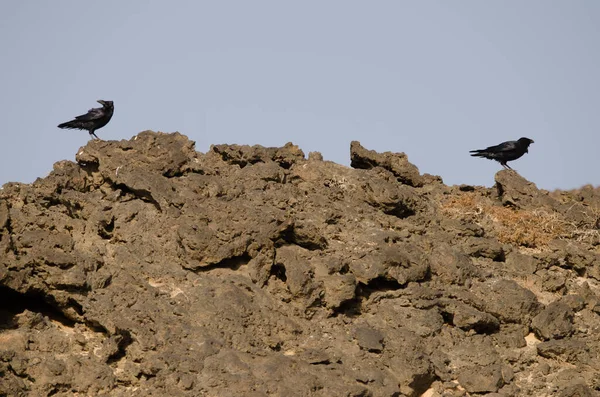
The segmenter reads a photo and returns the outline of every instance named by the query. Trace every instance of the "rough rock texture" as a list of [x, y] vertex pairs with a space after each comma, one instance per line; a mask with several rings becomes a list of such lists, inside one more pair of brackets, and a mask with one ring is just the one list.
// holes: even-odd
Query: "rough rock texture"
[[351, 146], [352, 168], [324, 161], [318, 152], [308, 156], [291, 143], [281, 148], [217, 145], [202, 155], [184, 135], [144, 132], [126, 141], [91, 141], [77, 153], [76, 162], [59, 161], [50, 175], [31, 184], [8, 183], [0, 191], [0, 396], [89, 395], [132, 396], [481, 396], [592, 396], [600, 391], [600, 309], [599, 190], [588, 187], [572, 192], [543, 192], [511, 170], [498, 172], [496, 188], [444, 186], [439, 177], [420, 174], [403, 153], [373, 153], [354, 141]]

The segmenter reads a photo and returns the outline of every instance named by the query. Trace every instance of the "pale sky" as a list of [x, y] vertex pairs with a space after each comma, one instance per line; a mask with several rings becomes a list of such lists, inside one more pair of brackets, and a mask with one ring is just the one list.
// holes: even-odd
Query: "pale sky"
[[541, 0], [373, 1], [324, 0], [285, 1], [277, 0], [188, 1], [108, 0], [102, 1], [61, 0], [0, 2], [0, 102], [2, 118], [0, 153], [0, 185], [9, 181], [28, 182], [47, 175], [55, 161], [74, 160], [77, 150], [90, 139], [86, 131], [57, 129], [57, 125], [98, 106], [97, 99], [115, 101], [114, 119], [96, 134], [104, 140], [128, 139], [146, 129], [167, 132], [179, 131], [195, 141], [197, 150], [205, 153], [213, 143], [279, 145], [292, 141], [306, 152], [320, 151], [325, 159], [349, 166], [349, 141], [358, 140], [369, 150], [404, 152], [421, 171], [441, 176], [447, 184], [493, 185], [494, 173], [503, 168], [496, 162], [469, 156], [469, 151], [525, 136], [535, 140], [526, 156], [509, 164], [542, 189], [571, 189], [587, 184], [600, 185], [600, 74], [600, 1]]

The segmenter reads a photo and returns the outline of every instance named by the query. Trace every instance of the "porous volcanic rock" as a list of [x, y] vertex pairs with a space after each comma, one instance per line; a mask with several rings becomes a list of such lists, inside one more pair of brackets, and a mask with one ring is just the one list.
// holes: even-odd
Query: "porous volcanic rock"
[[[17, 396], [111, 395], [116, 396], [356, 396], [573, 395], [594, 395], [600, 388], [599, 243], [595, 212], [600, 206], [600, 194], [591, 186], [575, 192], [546, 193], [513, 172], [500, 171], [495, 189], [471, 186], [447, 187], [436, 176], [422, 175], [403, 153], [377, 153], [351, 142], [351, 168], [324, 160], [318, 152], [306, 157], [292, 142], [280, 148], [221, 144], [201, 154], [184, 134], [145, 131], [126, 141], [92, 140], [78, 151], [74, 161], [58, 161], [50, 175], [31, 184], [7, 183], [0, 189], [0, 395]], [[507, 230], [524, 215], [541, 213], [547, 216], [534, 245], [524, 233], [516, 240]]]

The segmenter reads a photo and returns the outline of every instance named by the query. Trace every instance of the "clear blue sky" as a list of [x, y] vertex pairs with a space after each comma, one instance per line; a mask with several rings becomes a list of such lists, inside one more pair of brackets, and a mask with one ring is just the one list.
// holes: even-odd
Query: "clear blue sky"
[[96, 99], [114, 100], [116, 110], [111, 122], [96, 133], [105, 140], [129, 139], [142, 130], [179, 131], [197, 142], [197, 150], [204, 152], [213, 144], [228, 143], [279, 146], [291, 140], [306, 152], [321, 151], [326, 160], [349, 165], [349, 141], [358, 140], [370, 150], [405, 152], [420, 171], [440, 175], [447, 184], [473, 184], [491, 186], [499, 163], [469, 156], [468, 151], [524, 136], [535, 139], [529, 154], [510, 164], [525, 177], [544, 189], [570, 189], [589, 183], [600, 186], [600, 1], [531, 0], [525, 1], [438, 0], [388, 1], [309, 0], [305, 1], [147, 1], [62, 1], [0, 2], [0, 102], [2, 119], [0, 153], [0, 184], [10, 181], [28, 182], [48, 174], [56, 160], [73, 159], [79, 147], [86, 144], [90, 136], [84, 131], [57, 129], [56, 125], [97, 106]]

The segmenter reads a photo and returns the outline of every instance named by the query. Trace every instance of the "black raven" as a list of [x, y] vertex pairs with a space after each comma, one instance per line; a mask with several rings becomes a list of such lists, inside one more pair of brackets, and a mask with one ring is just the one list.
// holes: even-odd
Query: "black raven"
[[533, 140], [525, 137], [523, 137], [515, 141], [507, 141], [495, 146], [491, 146], [484, 149], [470, 151], [471, 156], [483, 157], [489, 159], [498, 161], [506, 169], [513, 169], [505, 163], [512, 161], [518, 159], [526, 153], [528, 153], [528, 148], [530, 144], [535, 142]]
[[109, 122], [113, 115], [114, 109], [113, 101], [97, 100], [98, 103], [102, 104], [103, 108], [91, 108], [86, 114], [75, 117], [73, 120], [58, 125], [59, 128], [87, 130], [89, 134], [99, 140], [95, 133], [95, 130], [99, 129], [106, 125]]

